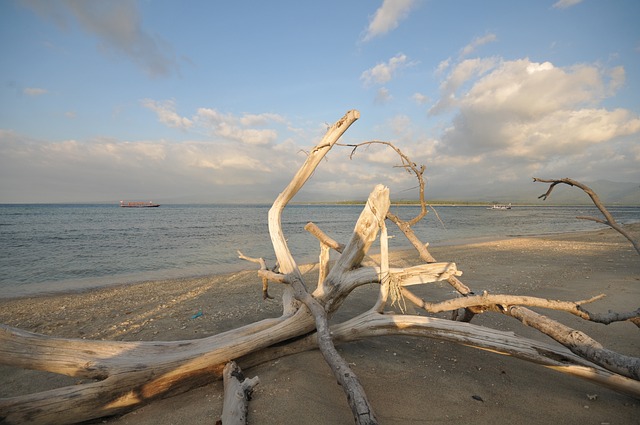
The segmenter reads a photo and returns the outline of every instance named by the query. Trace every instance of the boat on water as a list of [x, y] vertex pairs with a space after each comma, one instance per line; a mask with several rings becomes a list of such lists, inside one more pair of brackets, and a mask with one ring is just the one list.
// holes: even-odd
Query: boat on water
[[151, 202], [152, 201], [146, 202], [130, 202], [120, 201], [120, 207], [127, 208], [145, 208], [154, 207], [158, 207], [161, 205]]
[[510, 210], [512, 207], [510, 202], [509, 204], [505, 205], [499, 204], [495, 204], [491, 207], [486, 208], [488, 209], [493, 210]]

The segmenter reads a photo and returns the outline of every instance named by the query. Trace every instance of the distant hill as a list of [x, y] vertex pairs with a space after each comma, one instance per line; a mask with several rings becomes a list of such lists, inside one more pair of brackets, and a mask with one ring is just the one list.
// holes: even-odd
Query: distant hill
[[[549, 184], [532, 183], [523, 185], [496, 184], [468, 187], [449, 187], [444, 190], [440, 188], [427, 192], [427, 200], [434, 200], [460, 201], [468, 203], [481, 203], [485, 204], [498, 203], [511, 203], [549, 205], [571, 205], [592, 204], [591, 199], [581, 189], [562, 184], [555, 187], [550, 197], [545, 201], [537, 198], [548, 190]], [[589, 182], [581, 182], [595, 191], [605, 205], [640, 206], [640, 184], [629, 182], [615, 182], [604, 180]]]
[[[605, 205], [640, 205], [640, 184], [629, 182], [615, 182], [604, 180], [589, 182], [581, 182], [592, 189], [598, 196]], [[576, 187], [572, 187], [563, 184], [555, 187], [549, 199], [544, 203], [563, 204], [588, 204], [592, 203], [588, 195], [580, 189]], [[534, 184], [539, 188], [537, 197], [547, 190], [548, 185], [541, 183]]]
[[640, 205], [640, 184], [628, 182], [624, 183], [613, 182], [604, 180], [599, 180], [587, 185], [593, 189], [603, 201], [604, 203], [612, 205]]

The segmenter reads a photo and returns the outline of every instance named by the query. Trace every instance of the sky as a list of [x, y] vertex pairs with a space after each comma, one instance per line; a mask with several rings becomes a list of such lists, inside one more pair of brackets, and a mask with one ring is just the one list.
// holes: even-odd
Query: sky
[[[305, 1], [33, 0], [0, 1], [0, 203], [113, 202], [124, 200], [184, 203], [270, 203], [280, 193], [330, 125], [354, 108], [362, 115], [343, 136], [340, 143], [352, 144], [375, 140], [391, 142], [417, 163], [425, 165], [426, 199], [492, 200], [506, 193], [542, 193], [547, 189], [532, 182], [532, 177], [640, 183], [640, 3], [636, 0], [463, 0]], [[352, 158], [350, 147], [335, 147], [294, 201], [332, 201], [364, 199], [378, 182], [390, 187], [392, 200], [416, 198], [416, 179], [400, 168], [400, 159], [387, 147], [360, 148]]]

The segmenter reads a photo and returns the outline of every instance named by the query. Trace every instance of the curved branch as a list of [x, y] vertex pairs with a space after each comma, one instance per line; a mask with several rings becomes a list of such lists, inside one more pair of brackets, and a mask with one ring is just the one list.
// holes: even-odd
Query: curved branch
[[569, 178], [555, 179], [542, 179], [533, 177], [533, 182], [551, 183], [546, 193], [542, 194], [537, 198], [545, 200], [549, 197], [554, 187], [559, 184], [566, 184], [570, 186], [575, 186], [581, 189], [589, 196], [596, 207], [598, 208], [605, 218], [605, 220], [592, 217], [576, 217], [579, 219], [583, 219], [595, 221], [599, 223], [607, 225], [618, 232], [631, 242], [639, 256], [640, 254], [640, 241], [629, 233], [620, 225], [616, 221], [601, 201], [597, 194], [589, 187], [579, 182]]
[[[336, 343], [344, 343], [377, 336], [404, 335], [432, 338], [512, 356], [519, 359], [542, 365], [558, 372], [578, 377], [631, 396], [640, 399], [640, 381], [625, 377], [598, 366], [573, 353], [565, 347], [549, 344], [518, 336], [511, 332], [502, 331], [472, 324], [431, 317], [399, 314], [379, 314], [370, 310], [347, 321], [331, 327], [331, 333]], [[272, 347], [246, 356], [238, 360], [246, 368], [281, 357], [317, 348], [317, 339], [315, 333], [282, 346]]]
[[636, 380], [640, 380], [640, 358], [626, 356], [607, 349], [584, 333], [573, 329], [547, 317], [534, 312], [526, 308], [517, 306], [512, 306], [504, 313], [508, 315], [516, 318], [526, 325], [539, 330], [565, 346], [578, 355], [608, 370], [631, 378]]
[[[302, 280], [298, 267], [289, 249], [282, 231], [281, 218], [282, 212], [288, 203], [304, 185], [311, 176], [321, 161], [341, 136], [360, 116], [358, 110], [351, 110], [332, 126], [328, 130], [323, 138], [308, 155], [306, 160], [284, 190], [277, 197], [269, 211], [268, 218], [269, 232], [281, 273], [285, 274], [294, 273]], [[286, 314], [291, 314], [297, 309], [297, 305], [290, 291], [286, 291], [283, 295], [283, 307]]]
[[589, 321], [605, 324], [635, 319], [640, 317], [640, 308], [630, 312], [622, 313], [611, 312], [606, 314], [592, 313], [583, 308], [582, 305], [602, 299], [604, 294], [599, 295], [589, 299], [574, 302], [568, 301], [551, 300], [537, 297], [485, 293], [481, 295], [451, 299], [436, 303], [430, 303], [418, 297], [406, 288], [402, 287], [403, 295], [417, 306], [430, 313], [437, 313], [451, 311], [462, 308], [471, 308], [477, 313], [488, 311], [504, 312], [514, 305], [545, 308], [567, 312]]
[[390, 331], [394, 334], [425, 336], [496, 351], [513, 355], [519, 358], [548, 366], [556, 370], [569, 373], [569, 369], [577, 367], [589, 367], [589, 372], [582, 370], [579, 375], [588, 379], [593, 379], [610, 388], [613, 380], [623, 385], [616, 385], [615, 389], [640, 398], [640, 382], [636, 379], [630, 379], [594, 365], [563, 347], [555, 347], [516, 336], [512, 333], [499, 331], [484, 327], [471, 324], [420, 316], [398, 315], [380, 315], [372, 312], [368, 312], [332, 328], [334, 338], [339, 339], [341, 335], [347, 335], [350, 340], [358, 339], [365, 336], [385, 335]]
[[[260, 265], [260, 270], [268, 270], [265, 260], [262, 258], [257, 258], [249, 257], [245, 256], [242, 252], [238, 250], [237, 252], [240, 259], [243, 259], [247, 261], [256, 263]], [[262, 279], [262, 289], [263, 299], [273, 299], [273, 297], [269, 295], [268, 290], [268, 283], [269, 279], [263, 276]]]
[[289, 250], [281, 228], [281, 214], [287, 204], [297, 193], [304, 185], [311, 176], [320, 162], [342, 135], [360, 116], [358, 110], [351, 110], [345, 114], [342, 118], [329, 128], [322, 140], [314, 148], [309, 154], [305, 162], [299, 169], [286, 188], [278, 196], [274, 202], [268, 214], [269, 222], [269, 231], [279, 265], [282, 272], [286, 274], [296, 272], [297, 266]]

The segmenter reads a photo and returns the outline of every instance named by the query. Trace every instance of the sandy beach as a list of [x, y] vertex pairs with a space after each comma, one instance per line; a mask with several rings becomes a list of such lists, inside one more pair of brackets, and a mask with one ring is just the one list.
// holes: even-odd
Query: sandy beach
[[[640, 420], [640, 401], [582, 380], [510, 357], [442, 341], [393, 336], [342, 344], [338, 348], [360, 378], [382, 424], [508, 424], [637, 424]], [[73, 293], [0, 300], [0, 322], [30, 331], [63, 337], [114, 340], [176, 340], [201, 338], [265, 318], [280, 316], [279, 286], [272, 286], [273, 300], [262, 301], [261, 283], [251, 263], [244, 272], [203, 278], [148, 282]], [[477, 293], [486, 290], [492, 293], [529, 295], [569, 301], [582, 300], [603, 293], [608, 296], [588, 307], [593, 311], [631, 311], [640, 305], [640, 258], [629, 242], [613, 230], [604, 228], [600, 231], [510, 239], [455, 246], [432, 247], [431, 252], [438, 261], [453, 261], [464, 274], [460, 279]], [[261, 377], [250, 405], [250, 424], [349, 424], [354, 423], [344, 396], [317, 350], [275, 360], [244, 371], [248, 377]], [[154, 402], [123, 416], [96, 421], [123, 424], [154, 424], [215, 423], [222, 410], [222, 381], [217, 381], [184, 394]], [[548, 315], [587, 333], [606, 347], [627, 355], [640, 356], [640, 331], [629, 322], [606, 325], [589, 323], [566, 313], [547, 311]], [[77, 383], [73, 378], [0, 366], [0, 397], [8, 397]], [[511, 318], [492, 313], [476, 316], [472, 323], [497, 328], [542, 341], [553, 342], [549, 338]], [[357, 289], [332, 320], [340, 321], [374, 305], [378, 287], [371, 285]], [[454, 296], [450, 287], [441, 283], [420, 289], [420, 295], [433, 301]], [[413, 251], [395, 251], [392, 260], [397, 267], [421, 263]], [[309, 287], [315, 282], [314, 270], [306, 275]], [[640, 224], [630, 227], [635, 234], [640, 233]]]

